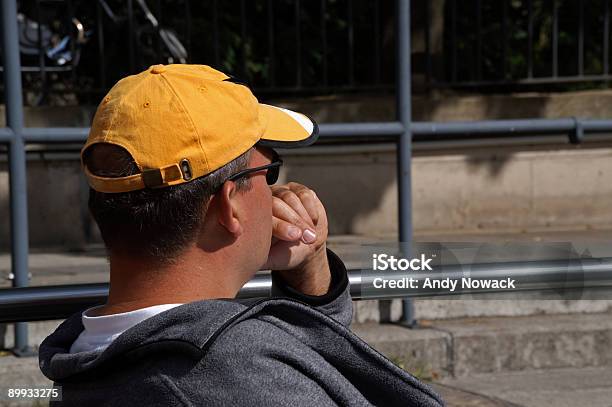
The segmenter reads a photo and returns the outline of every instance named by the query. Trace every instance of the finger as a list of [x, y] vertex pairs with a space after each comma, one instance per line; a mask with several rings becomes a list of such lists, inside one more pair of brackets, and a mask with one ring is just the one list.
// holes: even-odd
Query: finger
[[[314, 191], [303, 185], [293, 182], [291, 182], [285, 185], [279, 186], [283, 189], [289, 188], [297, 194], [304, 196], [302, 198], [304, 206], [310, 215], [316, 228], [317, 238], [325, 238], [327, 234], [328, 223], [325, 209], [323, 204]], [[323, 232], [324, 236], [317, 236]]]
[[295, 211], [285, 202], [279, 198], [274, 197], [272, 210], [273, 218], [275, 217], [289, 223], [294, 226], [299, 228], [302, 232], [301, 236], [304, 243], [310, 244], [316, 241], [316, 232], [314, 227], [304, 221], [300, 215]]
[[312, 191], [313, 196], [314, 194], [315, 200], [314, 199], [317, 212], [319, 215], [317, 223], [317, 231], [325, 231], [325, 235], [327, 232], [328, 224], [325, 207], [314, 191]]
[[313, 229], [313, 227], [310, 223], [305, 221], [288, 203], [277, 197], [273, 197], [272, 212], [273, 217], [276, 217], [292, 224], [297, 227], [299, 227], [302, 231], [306, 229]]
[[317, 204], [317, 198], [314, 192], [310, 188], [304, 187], [293, 191], [298, 197], [309, 216], [312, 221], [313, 225], [317, 225], [320, 215], [319, 208]]
[[285, 189], [278, 192], [275, 196], [280, 199], [286, 203], [307, 223], [312, 227], [314, 227], [314, 222], [306, 208], [304, 204], [298, 195], [289, 189]]
[[303, 233], [301, 229], [291, 223], [276, 217], [273, 217], [272, 220], [273, 231], [272, 233], [273, 237], [279, 240], [288, 241], [292, 242], [295, 241], [299, 241], [301, 238]]

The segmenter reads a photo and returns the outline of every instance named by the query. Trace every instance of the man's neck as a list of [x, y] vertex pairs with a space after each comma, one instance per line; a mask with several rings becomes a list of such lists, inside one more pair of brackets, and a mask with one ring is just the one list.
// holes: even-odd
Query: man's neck
[[237, 265], [228, 264], [227, 259], [233, 257], [216, 253], [205, 253], [200, 250], [186, 250], [175, 262], [168, 263], [126, 256], [110, 256], [110, 263], [111, 274], [110, 279], [110, 290], [107, 302], [104, 306], [96, 310], [95, 315], [99, 316], [131, 311], [160, 304], [166, 304], [187, 303], [200, 300], [219, 298], [234, 298], [244, 282], [245, 273], [237, 273]]

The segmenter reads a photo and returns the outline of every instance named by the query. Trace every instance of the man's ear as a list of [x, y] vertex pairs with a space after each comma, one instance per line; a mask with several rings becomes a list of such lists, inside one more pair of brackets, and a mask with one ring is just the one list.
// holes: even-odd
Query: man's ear
[[240, 213], [238, 204], [236, 200], [237, 194], [237, 188], [235, 182], [231, 181], [226, 181], [223, 185], [221, 189], [216, 195], [218, 210], [218, 222], [231, 234], [235, 236], [240, 236], [243, 232], [243, 227], [241, 221]]

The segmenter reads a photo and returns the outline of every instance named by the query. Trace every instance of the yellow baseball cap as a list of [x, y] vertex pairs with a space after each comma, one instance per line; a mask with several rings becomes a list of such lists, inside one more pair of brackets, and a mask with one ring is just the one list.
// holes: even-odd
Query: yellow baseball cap
[[101, 143], [113, 144], [127, 150], [141, 170], [139, 174], [116, 178], [101, 177], [93, 174], [83, 165], [90, 186], [98, 192], [115, 193], [180, 184], [208, 174], [233, 160], [255, 145], [276, 148], [302, 147], [314, 143], [318, 137], [318, 125], [305, 115], [278, 107], [259, 103], [248, 87], [232, 81], [231, 77], [208, 66], [200, 65], [174, 64], [170, 65], [155, 65], [143, 72], [122, 79], [110, 90], [97, 109], [86, 144], [81, 151], [81, 157], [90, 146]]

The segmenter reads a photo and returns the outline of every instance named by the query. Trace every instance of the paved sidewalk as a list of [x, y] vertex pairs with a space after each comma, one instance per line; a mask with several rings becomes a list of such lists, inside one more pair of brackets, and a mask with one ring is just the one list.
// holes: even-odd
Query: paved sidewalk
[[[539, 370], [491, 374], [474, 376], [457, 379], [446, 379], [439, 382], [444, 386], [440, 388], [443, 394], [447, 389], [458, 389], [472, 393], [481, 397], [504, 401], [512, 404], [498, 404], [500, 405], [515, 405], [527, 407], [612, 407], [612, 367], [599, 367], [595, 368]], [[472, 406], [488, 406], [490, 404], [471, 404], [468, 399], [465, 404], [458, 399], [448, 398], [449, 406], [465, 407]]]

